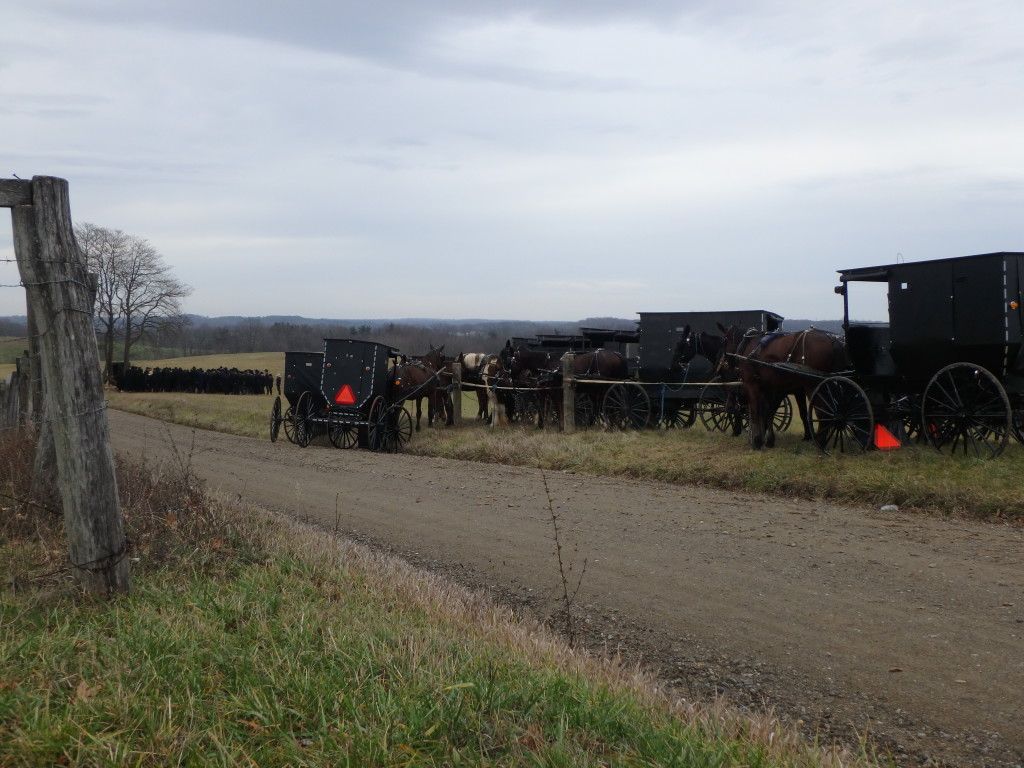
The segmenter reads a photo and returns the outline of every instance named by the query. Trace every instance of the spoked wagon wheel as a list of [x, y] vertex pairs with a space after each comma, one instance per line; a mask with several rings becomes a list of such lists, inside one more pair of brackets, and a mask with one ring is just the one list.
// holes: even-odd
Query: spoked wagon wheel
[[328, 413], [328, 423], [327, 430], [330, 441], [336, 448], [343, 449], [353, 448], [358, 443], [358, 427], [350, 423], [343, 421], [343, 415], [339, 412], [333, 411]]
[[1020, 443], [1024, 444], [1024, 412], [1018, 404], [1015, 404], [1012, 411], [1012, 415], [1011, 432], [1013, 437]]
[[870, 446], [874, 425], [873, 412], [865, 392], [857, 383], [846, 377], [836, 376], [825, 379], [817, 385], [812, 394], [809, 405], [809, 418], [813, 441], [822, 453], [826, 454], [864, 451]]
[[779, 406], [773, 415], [773, 427], [775, 431], [784, 431], [788, 429], [792, 422], [793, 416], [793, 405], [790, 397], [786, 395], [782, 400]]
[[382, 396], [378, 396], [372, 402], [368, 414], [367, 437], [368, 447], [371, 451], [379, 452], [384, 450], [385, 434], [385, 414], [387, 407], [385, 400]]
[[384, 429], [384, 451], [389, 453], [400, 452], [412, 437], [412, 419], [407, 410], [401, 404], [393, 405], [385, 411], [384, 418], [385, 422]]
[[642, 429], [649, 424], [651, 417], [651, 401], [646, 391], [639, 385], [632, 383], [619, 383], [611, 386], [605, 394], [602, 405], [602, 416], [608, 429]]
[[939, 451], [982, 458], [995, 458], [1005, 449], [1011, 430], [1011, 410], [1007, 394], [1001, 383], [988, 370], [969, 363], [954, 363], [937, 372], [926, 387], [922, 402], [922, 425], [931, 444]]
[[295, 435], [295, 412], [294, 407], [289, 406], [283, 416], [283, 424], [286, 437], [288, 441], [294, 444], [296, 442]]
[[915, 397], [908, 395], [900, 395], [892, 398], [887, 405], [887, 409], [893, 419], [901, 425], [907, 440], [911, 442], [925, 442], [925, 437], [921, 428], [921, 404]]
[[313, 439], [315, 427], [314, 417], [315, 407], [311, 392], [305, 391], [301, 395], [295, 407], [294, 421], [295, 425], [294, 435], [295, 443], [301, 447], [307, 447]]
[[405, 408], [401, 406], [397, 406], [398, 410], [395, 429], [398, 440], [398, 449], [402, 450], [407, 443], [411, 440], [412, 434], [412, 423], [411, 416]]
[[379, 398], [380, 404], [375, 401], [371, 408], [369, 420], [370, 446], [371, 450], [388, 453], [395, 453], [400, 451], [411, 439], [413, 429], [411, 417], [406, 409], [401, 405], [384, 406], [383, 398]]
[[664, 427], [682, 429], [691, 427], [696, 422], [698, 410], [698, 405], [696, 401], [692, 400], [678, 400], [667, 407], [664, 422]]
[[281, 406], [281, 397], [276, 395], [272, 408], [270, 419], [270, 438], [271, 442], [276, 442], [278, 438], [282, 421]]
[[596, 417], [596, 410], [594, 400], [590, 392], [581, 392], [577, 391], [575, 394], [574, 405], [574, 424], [577, 429], [589, 428], [594, 425]]
[[738, 434], [747, 428], [748, 420], [746, 409], [739, 404], [737, 384], [725, 383], [718, 376], [702, 388], [698, 406], [698, 414], [706, 429], [710, 431], [730, 431], [734, 434]]

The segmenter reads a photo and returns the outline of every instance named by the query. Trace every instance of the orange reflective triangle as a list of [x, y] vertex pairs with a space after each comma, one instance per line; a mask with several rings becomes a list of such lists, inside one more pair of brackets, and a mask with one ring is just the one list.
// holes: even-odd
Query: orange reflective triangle
[[348, 405], [355, 405], [355, 396], [351, 387], [346, 384], [338, 392], [334, 400], [337, 404]]
[[874, 439], [875, 447], [881, 450], [890, 450], [900, 448], [902, 444], [892, 433], [881, 424], [876, 424], [875, 434]]

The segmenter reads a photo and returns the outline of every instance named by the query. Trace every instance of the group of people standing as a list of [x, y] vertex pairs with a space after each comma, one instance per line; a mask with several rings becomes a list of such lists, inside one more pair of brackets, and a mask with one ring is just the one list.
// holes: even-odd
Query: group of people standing
[[182, 392], [249, 395], [272, 394], [275, 378], [269, 371], [245, 370], [224, 367], [213, 369], [166, 367], [143, 368], [136, 366], [116, 366], [110, 379], [118, 390], [124, 392]]

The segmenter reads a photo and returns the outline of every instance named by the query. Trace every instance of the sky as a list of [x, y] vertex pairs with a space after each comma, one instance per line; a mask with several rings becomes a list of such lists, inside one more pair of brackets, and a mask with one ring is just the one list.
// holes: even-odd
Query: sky
[[[552, 320], [636, 316], [637, 312], [766, 309], [790, 318], [833, 319], [842, 316], [842, 299], [834, 294], [838, 269], [1024, 249], [1024, 4], [1016, 0], [860, 0], [856, 2], [728, 0], [377, 0], [371, 3], [336, 0], [0, 0], [0, 178], [55, 176], [69, 180], [72, 218], [146, 239], [177, 278], [194, 288], [183, 311], [199, 315]], [[7, 215], [0, 217], [0, 316], [24, 314]], [[885, 320], [884, 294], [850, 294], [852, 316]]]

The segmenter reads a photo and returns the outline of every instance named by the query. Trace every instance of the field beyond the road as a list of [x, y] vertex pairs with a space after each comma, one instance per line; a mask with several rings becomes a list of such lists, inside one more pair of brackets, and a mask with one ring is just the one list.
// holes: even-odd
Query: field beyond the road
[[[1019, 492], [1019, 479], [1024, 473], [1024, 447], [1013, 440], [1003, 455], [990, 461], [945, 456], [926, 446], [823, 457], [813, 445], [802, 441], [798, 420], [780, 437], [774, 450], [752, 451], [745, 438], [706, 431], [699, 421], [689, 429], [626, 431], [585, 430], [572, 434], [515, 425], [487, 426], [475, 421], [476, 397], [471, 392], [463, 393], [463, 421], [454, 427], [427, 427], [424, 412], [421, 431], [414, 433], [406, 453], [701, 486], [881, 507], [894, 504], [905, 512], [1024, 522], [1024, 501]], [[175, 423], [269, 440], [269, 422], [274, 396], [241, 396], [162, 393], [122, 393], [108, 392], [109, 406]], [[182, 358], [148, 363], [155, 366], [255, 368], [276, 374], [283, 370], [283, 354], [264, 354]], [[312, 447], [331, 444], [318, 439]]]

